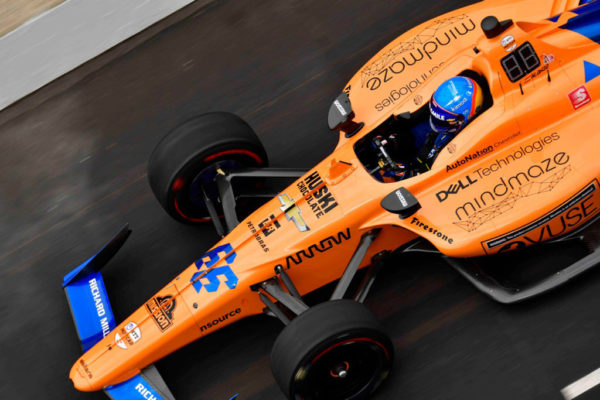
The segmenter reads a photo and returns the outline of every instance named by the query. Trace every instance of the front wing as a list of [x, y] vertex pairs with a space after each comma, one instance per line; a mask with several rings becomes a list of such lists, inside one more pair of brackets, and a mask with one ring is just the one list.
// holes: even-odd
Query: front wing
[[[112, 331], [117, 326], [110, 304], [100, 269], [109, 261], [125, 242], [131, 232], [127, 224], [120, 232], [95, 255], [66, 275], [63, 280], [63, 286], [78, 334], [84, 353]], [[105, 393], [113, 400], [176, 400], [154, 366], [150, 365], [138, 374], [124, 382], [104, 388]], [[86, 366], [82, 364], [82, 369], [86, 372]]]

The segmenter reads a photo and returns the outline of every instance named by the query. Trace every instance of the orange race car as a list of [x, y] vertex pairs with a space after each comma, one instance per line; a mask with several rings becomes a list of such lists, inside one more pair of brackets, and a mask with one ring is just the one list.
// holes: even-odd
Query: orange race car
[[[243, 318], [263, 313], [276, 317], [286, 325], [273, 346], [270, 366], [278, 384], [289, 399], [361, 399], [369, 397], [392, 370], [394, 348], [373, 314], [362, 304], [384, 259], [393, 251], [437, 252], [484, 293], [501, 302], [511, 303], [548, 291], [600, 262], [599, 250], [587, 250], [577, 261], [522, 287], [504, 284], [486, 267], [489, 260], [527, 252], [526, 246], [551, 241], [553, 246], [579, 246], [580, 234], [600, 214], [600, 135], [592, 133], [600, 119], [597, 109], [600, 87], [600, 1], [564, 0], [488, 0], [452, 12], [411, 29], [375, 55], [351, 80], [329, 109], [329, 128], [341, 132], [335, 151], [309, 171], [267, 168], [267, 156], [257, 136], [245, 122], [230, 113], [211, 113], [194, 118], [171, 132], [156, 147], [149, 160], [149, 184], [164, 209], [175, 219], [191, 224], [211, 221], [223, 239], [177, 276], [123, 322], [116, 325], [99, 269], [116, 253], [131, 231], [126, 227], [96, 255], [65, 276], [63, 283], [85, 354], [77, 360], [69, 375], [77, 389], [84, 391], [104, 390], [113, 399], [174, 399], [151, 363], [196, 340]], [[337, 280], [331, 300], [310, 307], [301, 296]], [[368, 267], [354, 294], [347, 293], [359, 269]], [[264, 197], [270, 200], [250, 213]]]

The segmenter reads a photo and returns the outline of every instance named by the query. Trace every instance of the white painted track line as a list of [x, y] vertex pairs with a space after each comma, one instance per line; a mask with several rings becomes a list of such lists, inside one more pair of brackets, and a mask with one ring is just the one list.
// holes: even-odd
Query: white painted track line
[[600, 384], [600, 367], [598, 369], [585, 376], [562, 389], [561, 392], [565, 400], [571, 400], [575, 398], [596, 386]]
[[29, 20], [11, 32], [0, 38], [0, 110], [98, 55], [192, 2], [193, 0], [106, 0], [99, 1], [80, 0], [66, 0], [65, 2]]

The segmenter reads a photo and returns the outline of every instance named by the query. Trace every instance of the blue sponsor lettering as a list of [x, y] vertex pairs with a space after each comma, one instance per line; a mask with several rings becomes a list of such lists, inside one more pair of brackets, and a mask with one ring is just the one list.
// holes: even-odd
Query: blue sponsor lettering
[[195, 262], [196, 267], [198, 270], [192, 277], [190, 281], [198, 294], [204, 286], [206, 292], [216, 292], [219, 288], [221, 281], [219, 277], [222, 276], [226, 279], [224, 282], [229, 289], [234, 289], [237, 285], [238, 279], [229, 265], [225, 265], [214, 268], [211, 268], [226, 255], [225, 260], [227, 264], [232, 264], [236, 258], [236, 254], [230, 244], [226, 244], [216, 247], [208, 252]]

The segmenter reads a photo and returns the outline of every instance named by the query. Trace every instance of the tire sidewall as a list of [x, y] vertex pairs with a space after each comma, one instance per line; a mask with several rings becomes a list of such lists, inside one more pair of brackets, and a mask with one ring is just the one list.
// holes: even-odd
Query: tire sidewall
[[[391, 369], [393, 360], [389, 349], [393, 346], [388, 338], [380, 332], [375, 330], [357, 329], [352, 331], [342, 332], [335, 335], [322, 342], [298, 362], [298, 367], [292, 376], [289, 383], [290, 391], [289, 395], [291, 399], [294, 399], [297, 387], [295, 383], [295, 378], [297, 370], [310, 364], [313, 359], [328, 349], [340, 343], [346, 342], [350, 342], [357, 339], [368, 339], [378, 346], [382, 352], [386, 352], [389, 357], [387, 363], [385, 361], [377, 367], [380, 369], [374, 374], [369, 382], [361, 391], [349, 399], [362, 399], [374, 392], [388, 375]], [[313, 400], [309, 397], [306, 397], [307, 400]], [[375, 377], [377, 373], [380, 377]]]
[[[316, 305], [298, 316], [285, 327], [276, 340], [271, 353], [271, 367], [274, 378], [282, 390], [287, 394], [290, 399], [294, 399], [294, 378], [299, 368], [307, 363], [320, 353], [337, 343], [350, 339], [364, 337], [372, 339], [379, 343], [386, 349], [389, 358], [385, 369], [389, 372], [393, 365], [393, 345], [377, 319], [367, 307], [362, 304], [347, 299], [330, 301]], [[368, 394], [372, 393], [387, 375], [387, 373], [364, 392]]]
[[[205, 160], [213, 155], [221, 153], [225, 151], [236, 150], [253, 151], [238, 144], [234, 150], [229, 146], [219, 146], [204, 152], [198, 154], [187, 162], [171, 179], [169, 183], [170, 190], [168, 191], [165, 201], [167, 207], [167, 212], [174, 218], [182, 222], [189, 223], [196, 223], [208, 221], [210, 218], [199, 219], [197, 216], [190, 215], [185, 211], [187, 206], [189, 206], [189, 202], [182, 204], [180, 198], [177, 204], [177, 197], [188, 197], [191, 183], [201, 171], [220, 161], [227, 160], [233, 160], [238, 161], [245, 167], [257, 167], [262, 165], [255, 161], [252, 157], [241, 155], [230, 156], [226, 155], [207, 162]], [[183, 179], [184, 185], [180, 190], [172, 190], [175, 182], [179, 179]]]
[[[249, 153], [245, 155], [238, 155], [232, 158], [240, 161], [242, 167], [263, 167], [268, 166], [268, 160], [262, 143], [249, 125], [239, 117], [233, 114], [222, 112], [213, 112], [192, 118], [181, 124], [160, 140], [151, 154], [148, 164], [148, 177], [151, 188], [160, 204], [170, 216], [181, 222], [192, 223], [204, 222], [207, 218], [196, 220], [177, 210], [174, 201], [175, 197], [181, 195], [186, 188], [179, 188], [178, 193], [174, 193], [174, 184], [178, 178], [183, 178], [185, 184], [189, 185], [199, 172], [222, 158], [206, 161], [209, 157], [227, 151], [236, 150]], [[203, 210], [197, 208], [198, 213]]]

